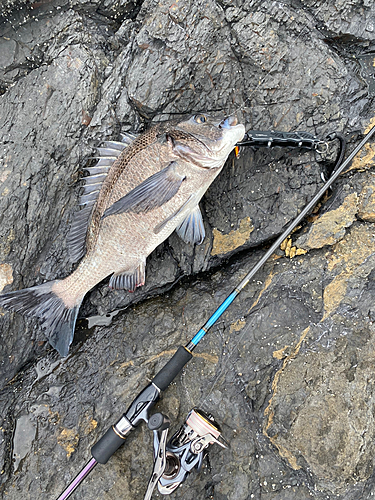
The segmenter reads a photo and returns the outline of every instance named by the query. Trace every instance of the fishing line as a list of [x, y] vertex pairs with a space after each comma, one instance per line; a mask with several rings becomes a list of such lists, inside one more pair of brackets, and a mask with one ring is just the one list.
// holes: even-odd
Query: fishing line
[[[219, 379], [227, 374], [230, 368], [228, 365], [238, 346], [250, 328], [250, 326], [244, 328], [236, 343], [228, 354], [224, 362], [222, 360], [222, 368], [211, 385], [208, 393], [201, 401], [201, 405], [204, 404], [212, 393]], [[284, 53], [281, 54], [268, 71], [258, 83], [258, 85], [252, 90], [243, 103], [230, 114], [230, 116], [235, 115], [240, 111], [243, 111], [252, 96], [266, 80], [274, 68], [290, 51], [288, 48]], [[342, 134], [336, 133], [336, 137], [340, 142], [340, 150], [339, 157], [336, 162], [336, 165], [331, 175], [332, 176], [342, 163], [345, 152], [345, 140]], [[262, 295], [262, 290], [261, 290], [255, 302], [248, 312], [247, 318], [257, 311], [252, 309], [255, 308]], [[313, 19], [316, 20], [316, 18], [323, 6], [323, 3], [315, 13], [308, 11], [308, 14], [311, 14]], [[295, 44], [309, 27], [305, 26], [300, 32], [294, 42]], [[286, 4], [282, 3], [282, 11], [288, 15], [288, 13], [284, 8]], [[329, 140], [333, 138], [332, 134], [326, 138]], [[224, 371], [225, 366], [228, 368]], [[283, 240], [279, 243], [281, 244]]]
[[[258, 82], [255, 87], [251, 90], [249, 95], [245, 98], [244, 102], [228, 115], [230, 116], [236, 115], [239, 111], [243, 111], [247, 106], [247, 104], [250, 100], [253, 95], [265, 81], [275, 67], [290, 51], [290, 47], [288, 47], [278, 58], [277, 52], [276, 55], [277, 59], [272, 65], [266, 73]], [[269, 13], [273, 6], [282, 6], [281, 11], [289, 17], [290, 17], [290, 13], [284, 9], [285, 6], [292, 7], [291, 5], [285, 3], [279, 2], [273, 2], [269, 9], [265, 9], [265, 13], [269, 15], [271, 20], [272, 13]], [[316, 17], [323, 8], [323, 4], [313, 13], [306, 9], [301, 9], [307, 17], [312, 17], [311, 21], [316, 20]], [[293, 41], [294, 44], [306, 33], [309, 31], [310, 27], [306, 24], [301, 30], [297, 36]], [[180, 113], [174, 113], [168, 111], [168, 113], [162, 112], [160, 113], [161, 115], [166, 114], [169, 116], [172, 115], [177, 115], [186, 114], [186, 112]], [[240, 62], [238, 63], [242, 69], [241, 65], [244, 63]], [[299, 13], [294, 8], [293, 12]], [[263, 103], [263, 107], [267, 105], [267, 103]], [[211, 110], [212, 113], [219, 110]], [[201, 110], [196, 111], [201, 113]], [[181, 89], [175, 89], [178, 91]], [[290, 100], [286, 102], [291, 102]], [[192, 111], [190, 108], [190, 113]]]

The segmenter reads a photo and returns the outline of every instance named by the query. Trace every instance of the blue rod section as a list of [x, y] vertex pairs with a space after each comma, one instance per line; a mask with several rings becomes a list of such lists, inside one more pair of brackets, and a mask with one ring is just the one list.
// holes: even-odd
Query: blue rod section
[[233, 301], [236, 297], [240, 291], [234, 290], [224, 301], [214, 313], [208, 320], [205, 325], [201, 328], [193, 338], [191, 342], [195, 347], [207, 332], [210, 327], [214, 324], [225, 311]]

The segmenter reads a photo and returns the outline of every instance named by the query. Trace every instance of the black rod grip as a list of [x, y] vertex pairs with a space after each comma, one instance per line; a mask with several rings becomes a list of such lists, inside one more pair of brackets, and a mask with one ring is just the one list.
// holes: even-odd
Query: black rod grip
[[156, 375], [151, 382], [155, 385], [162, 391], [166, 389], [185, 365], [192, 357], [192, 353], [182, 346], [180, 346], [176, 352], [170, 360], [166, 364]]
[[109, 459], [126, 440], [122, 438], [117, 434], [116, 434], [112, 427], [107, 430], [107, 431], [102, 437], [91, 449], [91, 453], [93, 457], [97, 462], [102, 464], [106, 464]]

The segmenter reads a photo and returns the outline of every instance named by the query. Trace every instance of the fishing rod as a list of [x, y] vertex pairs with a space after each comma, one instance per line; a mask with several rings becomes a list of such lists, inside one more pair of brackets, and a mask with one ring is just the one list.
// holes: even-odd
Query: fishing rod
[[[330, 177], [307, 205], [274, 242], [257, 263], [222, 303], [189, 342], [184, 346], [180, 346], [172, 357], [145, 388], [139, 393], [119, 420], [113, 425], [108, 430], [91, 449], [92, 457], [57, 500], [66, 500], [94, 468], [98, 463], [106, 464], [112, 455], [123, 445], [128, 434], [144, 421], [153, 432], [154, 466], [144, 500], [149, 500], [156, 485], [162, 494], [169, 494], [183, 482], [193, 469], [199, 470], [208, 447], [215, 443], [226, 449], [227, 444], [221, 433], [220, 427], [212, 415], [207, 414], [198, 409], [191, 410], [180, 430], [167, 442], [167, 436], [170, 424], [168, 417], [160, 413], [150, 415], [151, 410], [167, 388], [193, 356], [192, 352], [207, 333], [268, 259], [293, 230], [313, 208], [322, 196], [375, 133], [375, 125], [366, 135], [344, 162], [346, 141], [342, 135], [335, 132], [327, 136], [326, 141], [339, 140], [340, 146], [337, 161]], [[306, 133], [289, 133], [250, 131], [236, 147], [284, 145], [300, 147], [299, 142], [304, 139], [303, 147], [316, 150], [324, 141], [320, 141], [310, 134]]]

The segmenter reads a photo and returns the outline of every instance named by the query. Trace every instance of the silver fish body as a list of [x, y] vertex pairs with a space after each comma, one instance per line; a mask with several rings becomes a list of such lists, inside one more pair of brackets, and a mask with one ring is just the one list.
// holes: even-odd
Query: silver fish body
[[123, 143], [108, 142], [106, 148], [100, 148], [101, 158], [96, 166], [90, 169], [90, 176], [85, 178], [84, 193], [81, 198], [82, 209], [76, 214], [68, 241], [69, 251], [73, 261], [81, 260], [76, 270], [66, 278], [23, 290], [0, 295], [0, 306], [40, 318], [50, 343], [63, 356], [67, 356], [74, 333], [75, 323], [80, 305], [86, 293], [106, 277], [111, 275], [110, 284], [112, 288], [133, 290], [144, 283], [147, 256], [175, 230], [185, 242], [200, 244], [204, 238], [204, 228], [199, 206], [199, 202], [209, 186], [221, 170], [234, 145], [244, 137], [245, 128], [232, 117], [220, 119], [197, 115], [180, 121], [176, 120], [157, 124], [138, 137], [126, 136]]

